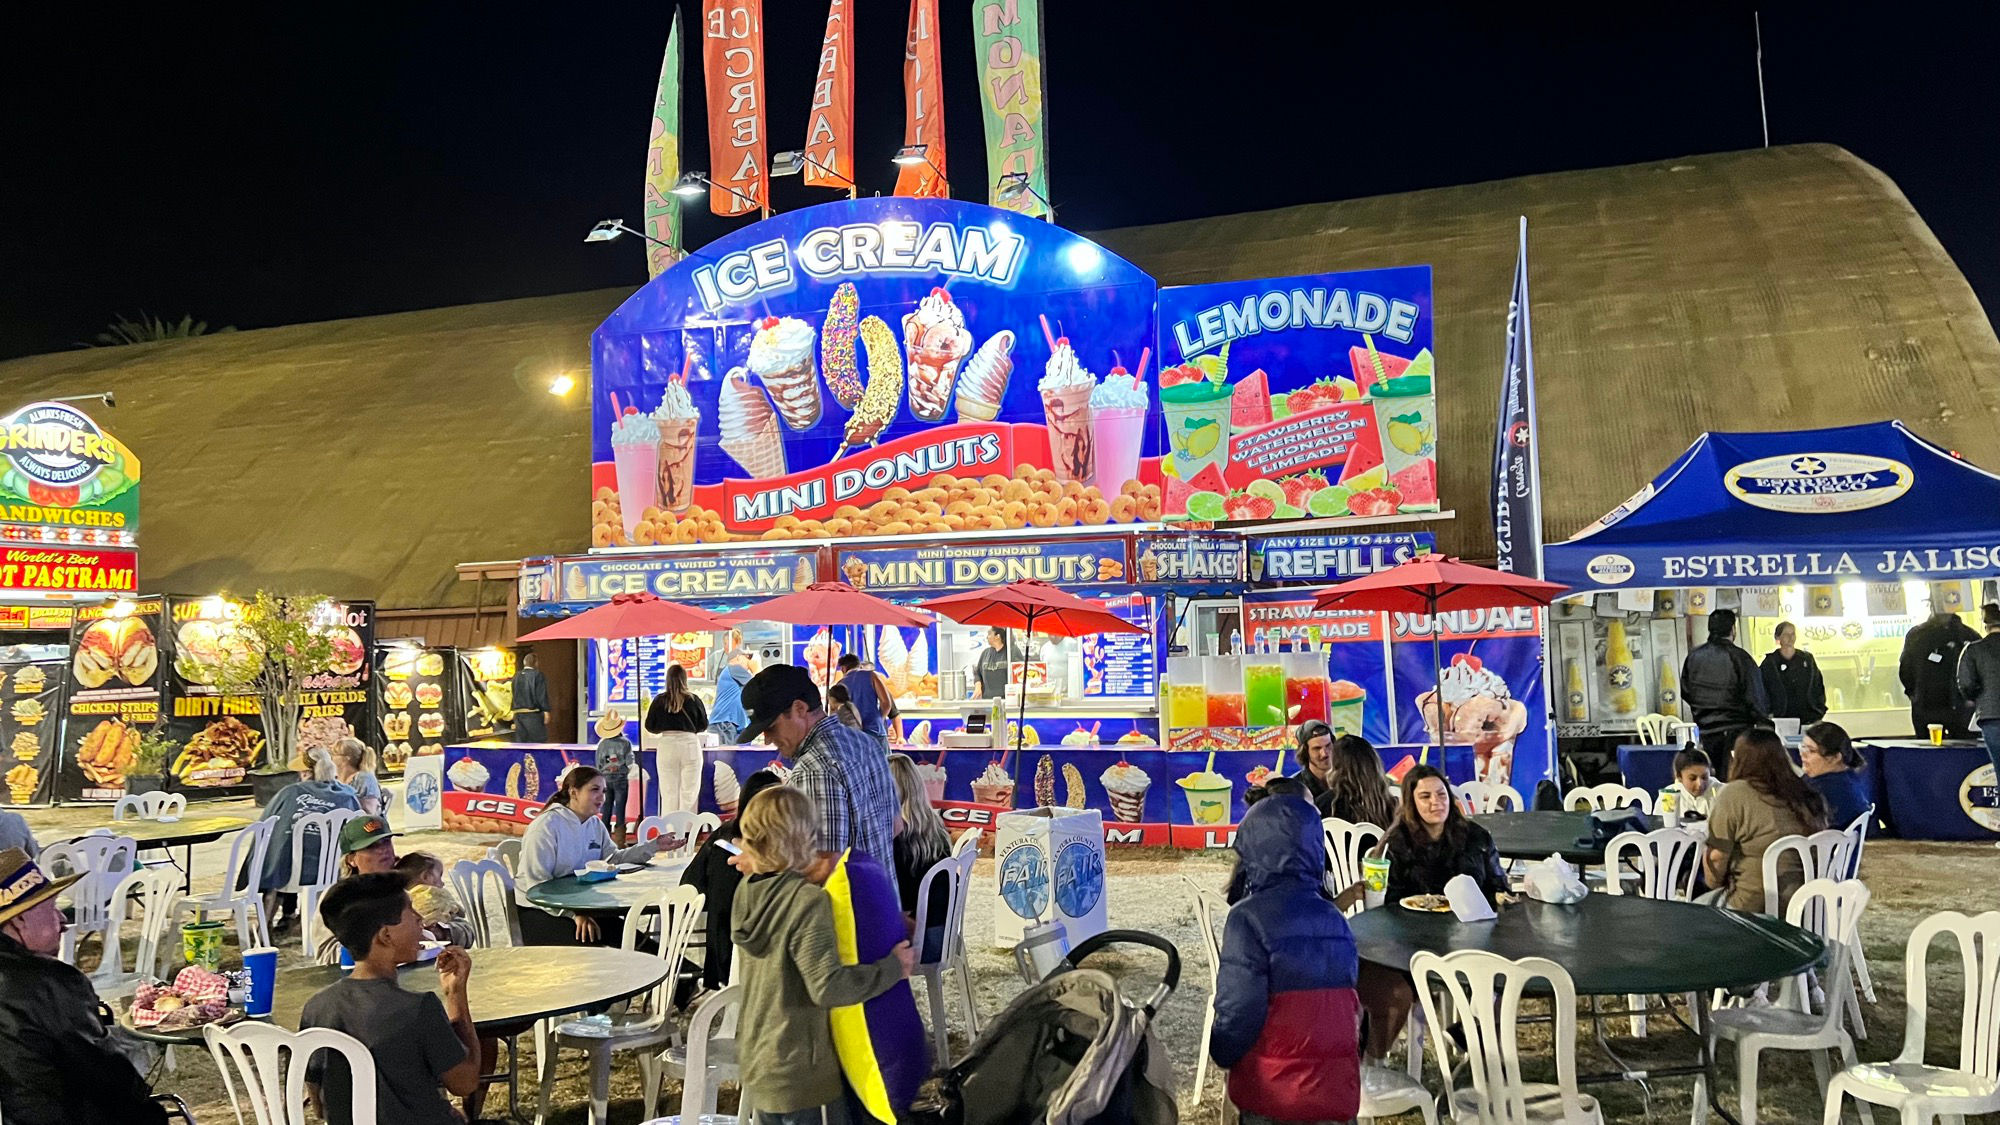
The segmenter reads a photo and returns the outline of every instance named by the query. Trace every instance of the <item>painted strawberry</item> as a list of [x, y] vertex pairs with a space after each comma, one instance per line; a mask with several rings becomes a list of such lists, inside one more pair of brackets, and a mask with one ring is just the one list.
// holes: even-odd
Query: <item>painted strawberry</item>
[[1296, 415], [1336, 405], [1342, 401], [1341, 391], [1332, 380], [1322, 379], [1287, 395], [1287, 403], [1291, 413]]
[[1228, 497], [1224, 502], [1224, 513], [1229, 520], [1258, 520], [1269, 519], [1275, 514], [1276, 504], [1274, 500], [1268, 497], [1239, 492]]
[[1396, 514], [1402, 498], [1395, 490], [1384, 488], [1359, 491], [1349, 497], [1349, 509], [1353, 514], [1361, 516], [1384, 516]]
[[1287, 503], [1293, 508], [1304, 509], [1311, 495], [1325, 485], [1323, 477], [1318, 484], [1309, 483], [1307, 477], [1302, 475], [1285, 478], [1278, 482], [1284, 493]]
[[1179, 366], [1163, 368], [1158, 375], [1160, 388], [1165, 388], [1185, 384], [1203, 382], [1207, 377], [1199, 368], [1192, 364], [1184, 364]]

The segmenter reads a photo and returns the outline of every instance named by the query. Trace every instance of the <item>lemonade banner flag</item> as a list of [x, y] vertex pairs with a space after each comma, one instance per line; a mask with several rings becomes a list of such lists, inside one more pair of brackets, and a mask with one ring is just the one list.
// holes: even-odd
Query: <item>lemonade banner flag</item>
[[1165, 520], [1249, 521], [1388, 515], [1439, 510], [1436, 455], [1437, 422], [1430, 266], [1405, 267], [1163, 288], [1159, 298], [1159, 397], [1169, 455], [1163, 460]]
[[673, 18], [656, 93], [649, 145], [643, 209], [643, 231], [652, 240], [646, 246], [649, 276], [656, 277], [681, 257], [681, 206], [672, 189], [681, 175], [680, 142], [681, 85], [680, 18], [677, 7]]
[[[1053, 219], [1048, 197], [1046, 117], [1043, 83], [1043, 39], [1038, 0], [973, 0], [972, 11], [985, 133], [990, 202], [995, 206]], [[1026, 175], [1025, 189], [1002, 196], [1003, 176]]]
[[803, 153], [809, 158], [801, 171], [806, 186], [827, 186], [855, 190], [853, 113], [854, 83], [852, 23], [848, 0], [831, 0], [814, 86]]
[[762, 0], [704, 0], [703, 51], [709, 133], [710, 210], [718, 216], [736, 216], [768, 206], [768, 174], [762, 15]]
[[1496, 569], [1541, 578], [1542, 527], [1533, 362], [1527, 268], [1527, 219], [1520, 218], [1520, 242], [1508, 316], [1505, 365], [1494, 452], [1494, 532], [1497, 556]]
[[924, 198], [944, 198], [949, 196], [937, 0], [912, 0], [906, 45], [904, 80], [906, 107], [904, 147], [924, 145], [924, 161], [901, 165], [894, 195]]

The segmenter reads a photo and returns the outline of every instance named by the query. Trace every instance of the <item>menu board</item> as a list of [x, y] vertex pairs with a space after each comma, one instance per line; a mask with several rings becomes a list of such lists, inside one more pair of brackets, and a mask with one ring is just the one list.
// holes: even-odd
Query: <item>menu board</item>
[[601, 714], [610, 707], [618, 707], [628, 719], [636, 717], [642, 700], [649, 700], [664, 690], [666, 670], [672, 651], [672, 637], [642, 637], [611, 640], [592, 640], [587, 642], [592, 671], [592, 684], [591, 713]]
[[54, 757], [61, 717], [60, 702], [67, 665], [61, 661], [0, 663], [0, 777], [6, 784], [0, 795], [0, 804], [47, 803], [55, 777], [49, 766]]
[[152, 596], [78, 607], [70, 638], [71, 689], [65, 704], [62, 739], [64, 749], [55, 792], [59, 800], [114, 801], [124, 794], [126, 771], [134, 760], [141, 732], [160, 720], [162, 695], [161, 639], [164, 628], [165, 598]]
[[1146, 629], [1145, 633], [1093, 634], [1079, 638], [1083, 667], [1083, 696], [1089, 697], [1156, 697], [1158, 688], [1150, 600], [1142, 596], [1106, 599], [1105, 603], [1118, 618]]
[[518, 664], [518, 652], [509, 648], [489, 647], [473, 650], [458, 650], [460, 699], [466, 704], [462, 717], [465, 738], [486, 739], [514, 734], [512, 683]]
[[168, 767], [178, 787], [186, 789], [219, 788], [241, 784], [247, 771], [257, 766], [266, 746], [260, 698], [257, 694], [227, 691], [212, 682], [216, 666], [235, 665], [261, 657], [261, 642], [243, 623], [244, 603], [215, 595], [202, 598], [168, 598], [166, 611], [171, 627], [165, 734], [180, 745]]
[[[326, 623], [334, 648], [327, 667], [304, 677], [297, 747], [302, 752], [314, 746], [330, 750], [339, 741], [352, 736], [369, 742], [374, 728], [369, 719], [369, 688], [374, 675], [367, 655], [374, 649], [376, 612], [373, 602], [332, 603], [326, 609]], [[387, 769], [386, 760], [378, 765], [378, 770], [393, 773], [401, 768]]]
[[459, 675], [454, 649], [397, 644], [376, 647], [375, 661], [380, 680], [378, 725], [383, 742], [382, 763], [387, 770], [400, 770], [410, 756], [441, 753], [446, 742], [454, 741], [449, 716], [458, 713], [456, 694]]

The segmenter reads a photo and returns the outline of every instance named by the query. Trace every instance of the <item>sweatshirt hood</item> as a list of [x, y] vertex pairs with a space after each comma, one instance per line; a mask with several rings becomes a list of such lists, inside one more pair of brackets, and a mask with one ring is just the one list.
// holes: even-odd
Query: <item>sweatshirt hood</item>
[[1302, 797], [1289, 794], [1278, 794], [1267, 797], [1251, 807], [1239, 825], [1233, 846], [1248, 890], [1256, 891], [1294, 880], [1317, 886], [1324, 879], [1326, 858], [1324, 832], [1316, 808]]
[[734, 896], [731, 931], [732, 941], [753, 956], [764, 957], [782, 944], [800, 909], [800, 899], [814, 888], [800, 874], [788, 873], [751, 877], [740, 884]]

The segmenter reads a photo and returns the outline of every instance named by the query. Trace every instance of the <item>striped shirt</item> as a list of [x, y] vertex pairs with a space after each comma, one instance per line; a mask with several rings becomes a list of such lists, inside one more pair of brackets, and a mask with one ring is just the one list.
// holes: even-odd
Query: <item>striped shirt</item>
[[805, 739], [787, 783], [811, 797], [819, 813], [819, 847], [835, 852], [851, 847], [889, 866], [893, 861], [893, 827], [900, 806], [880, 740], [843, 725], [830, 716], [823, 716]]

